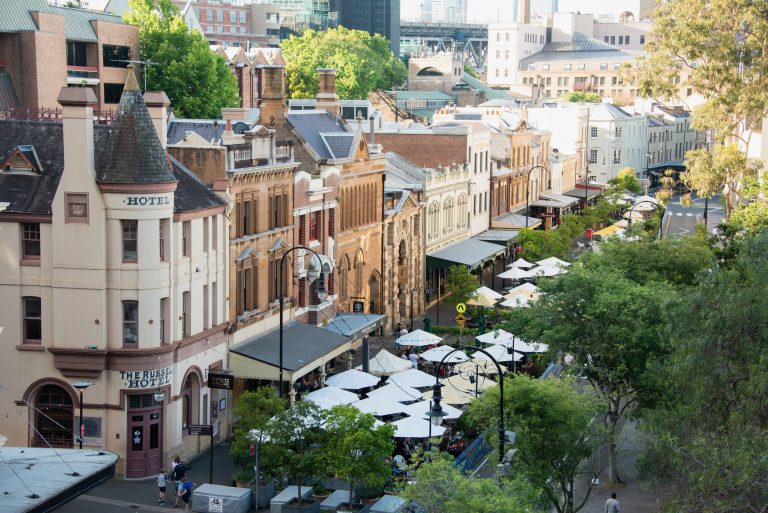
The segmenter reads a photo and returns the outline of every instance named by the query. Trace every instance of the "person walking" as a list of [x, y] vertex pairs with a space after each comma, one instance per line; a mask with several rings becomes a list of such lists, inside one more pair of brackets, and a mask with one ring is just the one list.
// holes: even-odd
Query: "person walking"
[[157, 476], [157, 485], [159, 490], [159, 494], [158, 503], [163, 506], [165, 503], [164, 499], [168, 480], [165, 469], [161, 469]]
[[616, 493], [611, 493], [611, 497], [607, 499], [605, 506], [605, 513], [621, 513], [621, 507], [619, 502], [616, 498]]
[[181, 483], [181, 487], [179, 491], [181, 500], [185, 503], [185, 512], [187, 512], [189, 508], [189, 502], [191, 498], [192, 492], [192, 488], [194, 487], [194, 483], [186, 478], [182, 478]]

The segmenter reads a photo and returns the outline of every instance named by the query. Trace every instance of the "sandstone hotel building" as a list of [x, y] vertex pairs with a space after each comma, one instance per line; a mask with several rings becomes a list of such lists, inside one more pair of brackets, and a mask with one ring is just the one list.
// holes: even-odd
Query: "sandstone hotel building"
[[213, 424], [215, 430], [226, 434], [226, 394], [207, 388], [208, 371], [221, 368], [226, 358], [227, 223], [224, 202], [178, 162], [168, 156], [165, 147], [167, 98], [162, 92], [141, 94], [133, 73], [128, 73], [115, 121], [110, 126], [94, 122], [93, 109], [98, 102], [91, 88], [63, 88], [58, 95], [63, 122], [0, 121], [0, 320], [3, 357], [0, 361], [0, 412], [19, 412], [0, 419], [0, 431], [9, 438], [7, 445], [77, 447], [74, 435], [79, 429], [80, 396], [73, 383], [90, 382], [83, 394], [85, 447], [111, 450], [120, 456], [117, 475], [134, 478], [153, 475], [176, 454], [189, 458], [207, 448], [208, 438], [186, 434], [189, 424]]

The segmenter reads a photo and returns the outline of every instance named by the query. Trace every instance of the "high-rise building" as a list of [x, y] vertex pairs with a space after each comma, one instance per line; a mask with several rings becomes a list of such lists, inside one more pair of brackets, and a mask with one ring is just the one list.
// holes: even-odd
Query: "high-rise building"
[[400, 23], [400, 0], [335, 0], [338, 11], [338, 21], [339, 25], [352, 29], [364, 30], [372, 34], [377, 33], [390, 40], [390, 47], [395, 55], [399, 55]]
[[421, 7], [421, 17], [424, 21], [441, 22], [456, 22], [461, 23], [466, 22], [467, 16], [467, 0], [423, 0]]
[[532, 15], [537, 16], [543, 17], [558, 12], [559, 2], [558, 0], [532, 0], [531, 5], [531, 11]]
[[258, 4], [272, 4], [280, 7], [281, 19], [281, 25], [291, 30], [296, 31], [306, 28], [321, 29], [328, 28], [330, 21], [329, 10], [330, 12], [329, 0], [254, 0]]

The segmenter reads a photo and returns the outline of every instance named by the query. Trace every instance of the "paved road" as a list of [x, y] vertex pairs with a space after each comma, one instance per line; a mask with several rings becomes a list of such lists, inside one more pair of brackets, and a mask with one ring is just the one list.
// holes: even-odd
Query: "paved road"
[[688, 236], [693, 233], [697, 224], [703, 224], [703, 220], [705, 209], [705, 202], [707, 206], [706, 210], [708, 214], [707, 225], [707, 230], [710, 234], [712, 230], [718, 225], [723, 218], [723, 208], [721, 204], [719, 195], [710, 199], [707, 203], [703, 198], [699, 198], [692, 194], [694, 204], [690, 207], [686, 207], [680, 204], [680, 195], [675, 195], [666, 206], [666, 213], [662, 231], [664, 237], [673, 236]]

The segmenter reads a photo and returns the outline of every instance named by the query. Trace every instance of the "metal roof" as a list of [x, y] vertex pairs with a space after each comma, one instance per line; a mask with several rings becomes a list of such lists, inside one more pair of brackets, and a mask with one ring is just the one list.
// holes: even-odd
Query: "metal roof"
[[64, 17], [65, 35], [67, 40], [87, 41], [96, 42], [97, 36], [90, 21], [98, 21], [121, 24], [125, 24], [119, 16], [89, 10], [64, 7], [51, 6], [44, 0], [2, 0], [2, 16], [0, 16], [0, 32], [13, 33], [20, 32], [39, 31], [38, 27], [31, 14], [35, 12], [43, 12]]
[[616, 47], [580, 32], [575, 32], [570, 42], [547, 43], [544, 47], [544, 51], [616, 51], [620, 50]]
[[483, 264], [484, 261], [491, 259], [505, 251], [504, 247], [474, 238], [470, 238], [455, 243], [427, 255], [431, 268], [441, 268], [456, 264], [465, 265], [473, 269]]
[[345, 134], [349, 133], [342, 124], [325, 110], [310, 110], [308, 111], [289, 111], [287, 117], [288, 121], [295, 131], [315, 152], [322, 159], [335, 159], [340, 157], [336, 156], [326, 144], [328, 134]]
[[493, 89], [483, 82], [470, 75], [466, 74], [463, 77], [463, 81], [473, 88], [485, 93], [486, 98], [490, 100], [501, 99], [505, 100], [508, 99], [513, 99], [510, 95], [503, 91]]
[[417, 100], [455, 100], [454, 96], [450, 95], [438, 90], [432, 91], [396, 91], [396, 100], [406, 100], [410, 99]]

